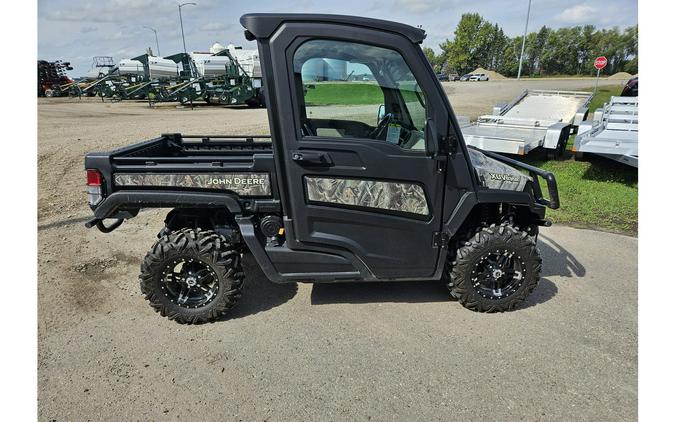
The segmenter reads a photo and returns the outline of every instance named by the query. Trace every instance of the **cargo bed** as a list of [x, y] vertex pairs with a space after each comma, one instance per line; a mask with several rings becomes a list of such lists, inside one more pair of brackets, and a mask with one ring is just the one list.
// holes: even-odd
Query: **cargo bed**
[[[275, 176], [272, 145], [270, 136], [211, 136], [167, 134], [107, 153], [94, 153], [86, 155], [85, 164], [86, 169], [96, 169], [102, 179], [102, 198], [90, 197], [90, 204], [96, 215], [90, 223], [95, 224], [106, 218], [124, 218], [137, 213], [140, 208], [153, 207], [222, 207], [225, 202], [230, 206], [263, 206], [265, 201], [274, 208], [278, 205], [278, 193]], [[256, 199], [264, 201], [257, 205]]]

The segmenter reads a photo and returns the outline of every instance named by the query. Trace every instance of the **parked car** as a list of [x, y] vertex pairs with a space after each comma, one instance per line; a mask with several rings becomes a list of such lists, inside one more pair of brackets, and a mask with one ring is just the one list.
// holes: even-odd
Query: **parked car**
[[462, 76], [461, 77], [460, 79], [459, 77], [459, 81], [467, 81], [474, 75], [470, 74], [466, 74]]
[[448, 77], [450, 81], [456, 81], [460, 80], [460, 75], [453, 73], [454, 74], [449, 74]]
[[637, 97], [638, 95], [638, 76], [635, 76], [628, 81], [624, 87], [622, 91], [621, 96], [630, 97]]
[[449, 81], [449, 78], [447, 74], [441, 73], [437, 73], [436, 75], [439, 81]]
[[477, 74], [473, 74], [469, 79], [469, 81], [488, 81], [489, 79], [488, 75], [484, 73], [481, 73]]

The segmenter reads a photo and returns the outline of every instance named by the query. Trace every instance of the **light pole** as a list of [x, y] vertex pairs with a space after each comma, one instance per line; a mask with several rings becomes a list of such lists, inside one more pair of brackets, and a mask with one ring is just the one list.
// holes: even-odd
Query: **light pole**
[[183, 27], [182, 16], [181, 8], [184, 6], [189, 5], [194, 5], [196, 6], [197, 4], [193, 2], [188, 2], [186, 3], [178, 4], [179, 16], [180, 21], [182, 38], [184, 49], [184, 53], [187, 54]]
[[156, 42], [157, 52], [157, 56], [161, 56], [161, 54], [159, 48], [157, 32], [157, 30], [151, 27], [147, 26], [142, 26], [145, 28], [149, 29], [154, 32]]
[[518, 73], [517, 79], [520, 79], [521, 75], [522, 66], [523, 54], [524, 56], [525, 41], [527, 36], [527, 32], [529, 20], [531, 4], [531, 0], [528, 0], [528, 7], [525, 28], [522, 43], [521, 49], [521, 53], [519, 62]]

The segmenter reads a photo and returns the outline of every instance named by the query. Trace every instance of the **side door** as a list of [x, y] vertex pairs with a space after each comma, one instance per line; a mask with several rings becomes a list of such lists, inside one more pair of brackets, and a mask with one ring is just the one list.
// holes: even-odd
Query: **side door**
[[440, 251], [434, 244], [434, 234], [441, 229], [447, 154], [438, 154], [441, 138], [447, 135], [449, 113], [442, 100], [430, 70], [418, 46], [396, 34], [342, 25], [312, 25], [287, 23], [271, 38], [269, 51], [274, 65], [276, 105], [284, 110], [283, 116], [292, 118], [276, 119], [275, 142], [277, 164], [281, 173], [282, 197], [288, 245], [290, 249], [334, 253], [349, 259], [365, 279], [410, 279], [431, 277], [437, 266]]

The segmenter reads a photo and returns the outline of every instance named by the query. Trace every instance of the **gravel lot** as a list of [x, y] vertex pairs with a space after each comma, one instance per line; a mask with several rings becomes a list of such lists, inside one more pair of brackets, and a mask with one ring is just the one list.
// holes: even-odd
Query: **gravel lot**
[[[246, 420], [627, 420], [637, 419], [637, 238], [557, 226], [544, 231], [539, 245], [544, 256], [543, 279], [523, 310], [501, 315], [475, 314], [450, 301], [443, 285], [433, 282], [383, 284], [275, 285], [266, 280], [249, 259], [244, 296], [227, 321], [199, 326], [182, 326], [161, 318], [144, 302], [136, 283], [140, 262], [161, 227], [165, 210], [146, 211], [109, 235], [82, 227], [89, 213], [84, 192], [83, 154], [90, 151], [110, 149], [168, 132], [238, 134], [267, 133], [266, 110], [201, 107], [194, 110], [167, 105], [151, 109], [145, 104], [54, 99], [38, 101], [39, 125], [38, 260], [39, 420], [155, 420], [159, 419]], [[523, 89], [523, 81], [491, 81], [487, 83], [443, 83], [458, 114], [485, 114], [495, 102], [508, 100]], [[573, 80], [528, 82], [530, 88], [575, 89], [593, 85], [593, 81]]]

